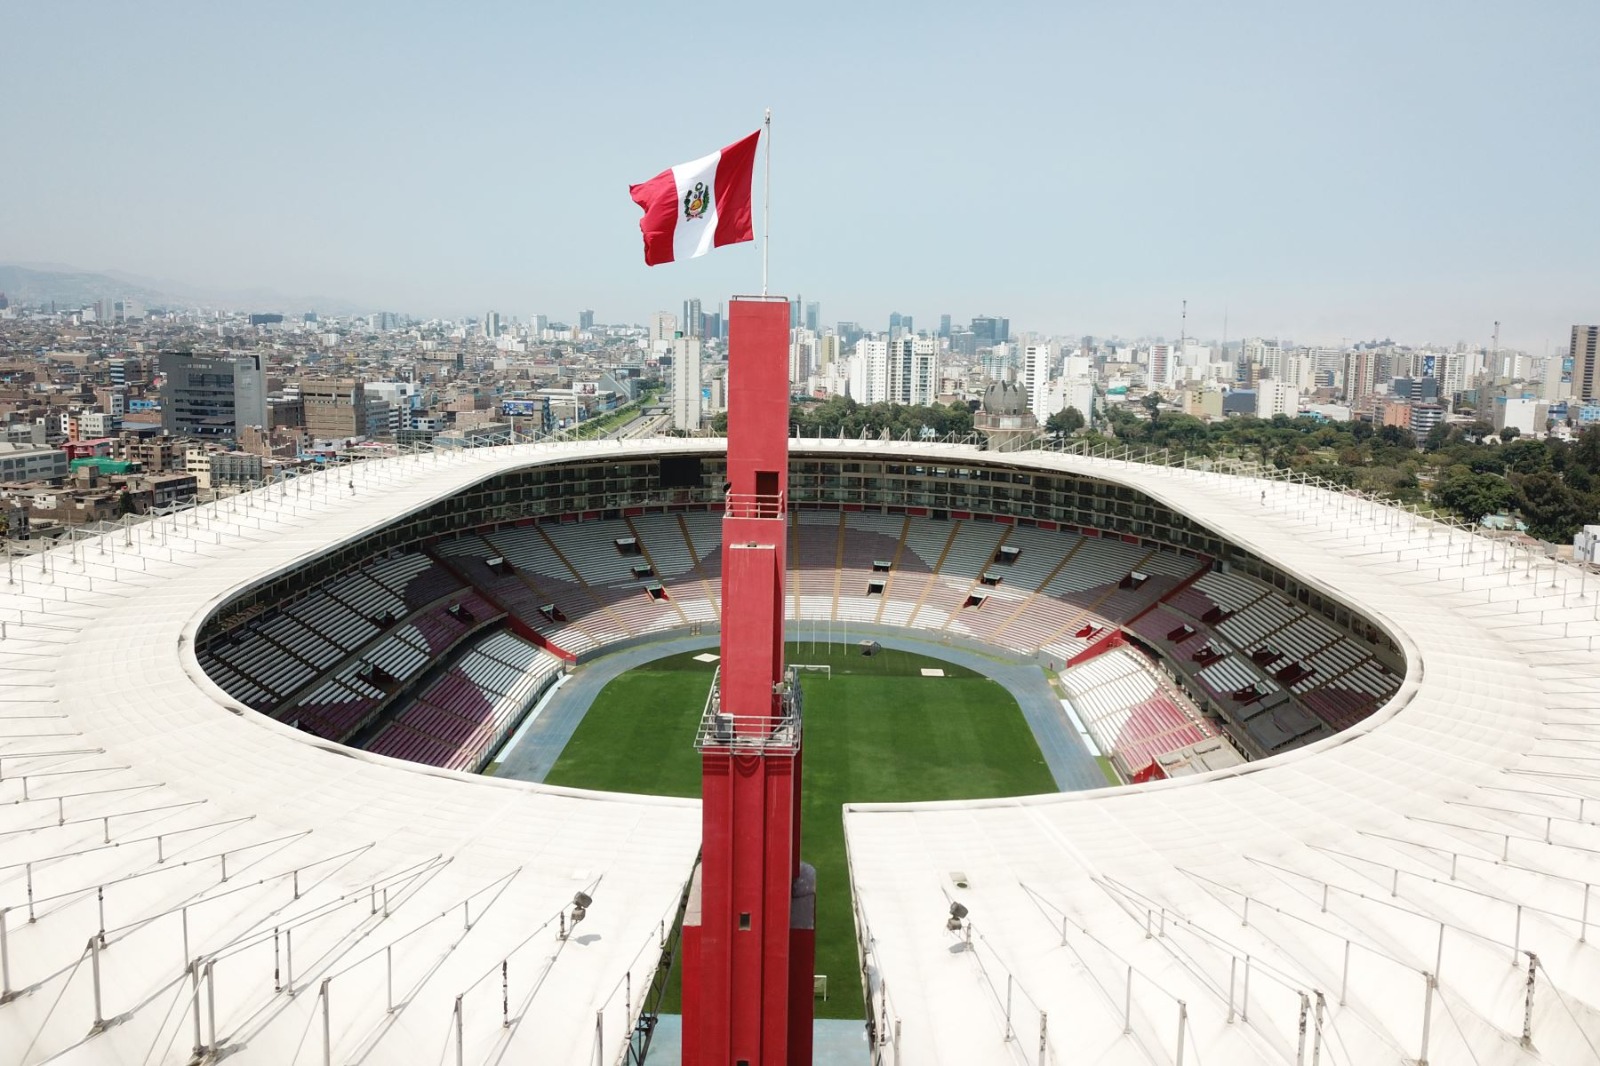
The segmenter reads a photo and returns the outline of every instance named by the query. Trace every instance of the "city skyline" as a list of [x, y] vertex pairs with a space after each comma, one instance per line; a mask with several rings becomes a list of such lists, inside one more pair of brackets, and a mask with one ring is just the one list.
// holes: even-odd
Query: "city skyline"
[[[526, 329], [561, 328], [654, 331], [664, 315], [678, 328], [691, 332], [683, 315], [664, 307], [652, 311], [641, 320], [605, 320], [589, 307], [570, 314], [536, 310], [524, 313], [479, 308], [432, 316], [416, 315], [407, 310], [356, 310], [350, 301], [337, 298], [281, 298], [281, 294], [267, 292], [224, 299], [191, 299], [180, 296], [154, 304], [131, 301], [141, 314], [152, 307], [185, 314], [202, 309], [220, 314], [287, 317], [287, 325], [368, 321], [376, 331], [399, 329], [408, 322], [421, 327], [446, 323], [481, 330], [488, 315], [496, 317], [496, 336], [515, 326]], [[1191, 345], [1207, 345], [1222, 350], [1238, 349], [1255, 339], [1286, 346], [1346, 350], [1377, 345], [1422, 350], [1463, 350], [1520, 352], [1541, 358], [1566, 354], [1565, 333], [1545, 340], [1541, 349], [1522, 348], [1495, 333], [1505, 324], [1492, 321], [1485, 337], [1340, 336], [1331, 339], [1294, 333], [1227, 332], [1219, 336], [1196, 332], [1180, 307], [1178, 335], [1149, 330], [1130, 333], [1082, 328], [1050, 333], [1015, 324], [1007, 339], [1015, 349], [1025, 337], [1072, 345], [1083, 339], [1120, 345], [1172, 344], [1185, 337]], [[966, 316], [943, 313], [925, 316], [881, 311], [875, 319], [837, 319], [820, 316], [821, 304], [800, 294], [773, 293], [777, 296], [789, 295], [798, 308], [795, 329], [804, 327], [819, 336], [835, 334], [837, 327], [852, 327], [851, 334], [885, 338], [898, 334], [904, 322], [918, 336], [945, 338], [975, 328], [979, 322], [1013, 325], [1006, 316], [989, 316], [989, 309]], [[56, 302], [62, 312], [99, 305], [120, 307], [123, 296], [109, 296], [91, 300], [11, 300], [12, 307], [42, 307]], [[719, 321], [725, 303], [692, 297], [681, 300], [680, 308], [701, 307], [706, 321]], [[62, 264], [0, 264], [0, 270], [15, 265], [83, 277], [76, 269]], [[154, 282], [113, 272], [100, 276], [137, 286]], [[980, 335], [979, 347], [988, 346], [986, 335]], [[340, 307], [337, 311], [318, 311], [318, 307]]]
[[[1575, 1], [1506, 13], [1486, 6], [1357, 4], [1309, 15], [1248, 3], [1200, 13], [1160, 4], [1132, 11], [948, 8], [914, 21], [873, 9], [818, 9], [798, 24], [742, 8], [702, 6], [694, 23], [711, 63], [659, 64], [660, 15], [485, 9], [464, 48], [457, 16], [407, 4], [370, 14], [289, 4], [267, 13], [206, 8], [185, 15], [30, 4], [13, 13], [0, 53], [0, 87], [51, 120], [26, 126], [26, 159], [0, 208], [0, 246], [11, 261], [48, 261], [240, 288], [312, 293], [423, 316], [596, 307], [599, 320], [645, 322], [651, 311], [759, 288], [760, 243], [724, 249], [704, 260], [646, 270], [627, 184], [757, 127], [763, 106], [774, 107], [772, 290], [820, 295], [830, 318], [873, 324], [879, 308], [908, 309], [920, 323], [996, 309], [1032, 332], [1178, 336], [1180, 301], [1189, 300], [1191, 336], [1291, 336], [1310, 342], [1389, 336], [1422, 342], [1485, 344], [1499, 319], [1505, 347], [1556, 351], [1574, 322], [1594, 321], [1600, 269], [1591, 253], [1600, 229], [1587, 192], [1600, 148], [1570, 133], [1595, 125], [1600, 71], [1548, 59], [1600, 27], [1600, 11]], [[870, 60], [873, 41], [890, 51], [963, 58], [913, 80]], [[83, 55], [157, 50], [184, 41], [182, 68], [82, 63]], [[1060, 47], [1060, 63], [1017, 49], [1022, 39]]]

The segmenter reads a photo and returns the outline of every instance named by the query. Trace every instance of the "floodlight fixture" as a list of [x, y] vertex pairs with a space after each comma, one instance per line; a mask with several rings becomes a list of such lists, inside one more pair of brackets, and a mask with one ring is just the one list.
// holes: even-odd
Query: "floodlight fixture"
[[572, 931], [586, 916], [588, 907], [594, 902], [591, 896], [580, 890], [572, 898], [570, 922], [565, 908], [559, 915], [559, 924], [558, 939], [566, 941]]

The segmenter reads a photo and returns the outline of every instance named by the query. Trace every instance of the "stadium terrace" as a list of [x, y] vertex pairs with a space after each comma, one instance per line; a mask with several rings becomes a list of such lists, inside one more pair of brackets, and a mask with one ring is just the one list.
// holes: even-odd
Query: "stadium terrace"
[[[876, 441], [791, 441], [790, 505], [797, 537], [789, 616], [934, 631], [1061, 666], [1077, 663], [1089, 713], [1116, 718], [1114, 760], [1135, 777], [1173, 751], [1219, 741], [1249, 760], [1122, 787], [998, 800], [848, 807], [843, 817], [874, 1063], [1592, 1063], [1600, 1059], [1600, 960], [1591, 944], [1600, 869], [1597, 667], [1600, 595], [1580, 572], [1377, 502], [1288, 481], [1079, 455]], [[12, 1062], [240, 1062], [629, 1061], [700, 842], [696, 802], [531, 785], [478, 775], [525, 707], [570, 664], [625, 641], [718, 624], [716, 574], [704, 570], [725, 445], [713, 439], [655, 439], [418, 453], [320, 473], [10, 560], [1, 598], [0, 1055]], [[1112, 665], [1132, 647], [1161, 661], [1173, 687], [1097, 704], [1133, 683]], [[443, 714], [398, 730], [379, 713], [399, 689]], [[292, 660], [268, 664], [255, 641], [298, 641]], [[1185, 702], [1209, 711], [1203, 720], [1161, 717]], [[435, 678], [423, 664], [448, 653], [453, 671]], [[472, 730], [447, 719], [470, 706]]]

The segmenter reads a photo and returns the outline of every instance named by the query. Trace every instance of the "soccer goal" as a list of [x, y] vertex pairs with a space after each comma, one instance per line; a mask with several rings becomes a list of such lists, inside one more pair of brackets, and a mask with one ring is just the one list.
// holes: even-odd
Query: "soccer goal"
[[816, 664], [790, 663], [789, 666], [797, 671], [807, 671], [820, 672], [824, 674], [826, 678], [831, 679], [831, 666], [827, 664]]

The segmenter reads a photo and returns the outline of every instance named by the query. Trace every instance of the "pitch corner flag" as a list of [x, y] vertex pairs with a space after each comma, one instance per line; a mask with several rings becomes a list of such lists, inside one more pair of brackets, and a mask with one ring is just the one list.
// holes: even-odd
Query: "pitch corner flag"
[[717, 247], [753, 240], [752, 185], [756, 151], [760, 135], [759, 130], [722, 149], [695, 160], [669, 168], [649, 180], [630, 187], [631, 198], [645, 211], [640, 221], [646, 264], [651, 266], [701, 256]]

